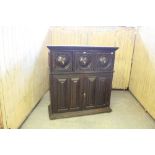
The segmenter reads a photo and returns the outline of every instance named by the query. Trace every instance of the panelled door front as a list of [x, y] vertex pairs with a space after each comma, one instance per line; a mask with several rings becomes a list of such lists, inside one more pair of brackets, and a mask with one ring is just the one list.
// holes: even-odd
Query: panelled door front
[[83, 83], [82, 78], [75, 76], [77, 77], [55, 76], [53, 78], [53, 90], [52, 102], [52, 106], [53, 112], [58, 112], [73, 111], [82, 109], [82, 104], [81, 95]]
[[52, 104], [52, 108], [53, 110], [51, 111], [56, 112], [64, 112], [69, 110], [69, 92], [70, 94], [69, 90], [70, 86], [69, 83], [69, 79], [67, 78], [55, 76], [54, 78], [53, 76], [53, 88], [52, 101], [53, 99]]
[[83, 107], [84, 109], [88, 109], [95, 108], [95, 97], [96, 81], [96, 76], [88, 76], [84, 78], [84, 84], [83, 99]]
[[87, 75], [89, 76], [75, 77], [60, 77], [58, 76], [54, 77], [53, 85], [54, 89], [53, 96], [53, 105], [52, 103], [53, 112], [59, 112], [72, 111], [88, 109], [92, 109], [92, 108], [108, 106], [110, 103], [111, 87], [112, 77], [92, 76]]
[[71, 77], [70, 80], [70, 85], [69, 92], [70, 90], [69, 96], [70, 100], [69, 101], [69, 110], [72, 111], [83, 109], [82, 108], [81, 94], [82, 90], [83, 82], [81, 78], [77, 76], [75, 77]]
[[112, 77], [97, 77], [96, 82], [96, 87], [95, 91], [96, 89], [95, 97], [95, 101], [96, 107], [100, 107], [107, 106], [111, 103], [110, 102], [111, 89], [112, 83], [111, 85], [112, 81]]

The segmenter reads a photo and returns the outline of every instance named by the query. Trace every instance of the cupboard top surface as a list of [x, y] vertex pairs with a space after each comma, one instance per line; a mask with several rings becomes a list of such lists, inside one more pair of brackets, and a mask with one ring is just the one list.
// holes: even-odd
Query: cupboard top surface
[[67, 46], [61, 45], [63, 46], [48, 46], [47, 45], [48, 49], [53, 50], [65, 50], [63, 49], [68, 50], [102, 50], [111, 51], [115, 51], [119, 48], [117, 47], [111, 47], [97, 46]]

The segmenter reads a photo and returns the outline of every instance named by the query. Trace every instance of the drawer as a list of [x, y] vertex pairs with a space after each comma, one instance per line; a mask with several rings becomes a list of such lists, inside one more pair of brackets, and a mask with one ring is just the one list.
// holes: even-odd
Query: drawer
[[97, 53], [96, 56], [96, 68], [95, 66], [96, 71], [112, 71], [113, 70], [114, 62], [114, 53], [112, 52], [110, 53]]
[[63, 50], [59, 51], [51, 51], [53, 52], [49, 54], [50, 58], [50, 70], [55, 73], [68, 72], [79, 72], [83, 73], [92, 72], [109, 72], [113, 71], [114, 63], [114, 59], [115, 55], [114, 52], [104, 52], [84, 50], [80, 51], [68, 50], [68, 51]]
[[80, 52], [75, 52], [74, 55], [74, 70], [77, 71], [81, 72], [86, 71], [94, 71], [95, 67], [93, 66], [95, 66], [95, 62], [94, 55], [95, 57], [94, 53], [86, 51], [81, 51], [83, 52], [78, 51]]
[[52, 60], [53, 67], [52, 67], [54, 72], [72, 72], [72, 65], [73, 67], [72, 62], [72, 51], [55, 51], [57, 52], [53, 52], [53, 62]]

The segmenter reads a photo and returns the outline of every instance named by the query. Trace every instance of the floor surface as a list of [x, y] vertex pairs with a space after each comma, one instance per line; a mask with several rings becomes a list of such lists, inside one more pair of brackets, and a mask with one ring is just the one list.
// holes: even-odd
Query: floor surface
[[72, 128], [74, 129], [78, 128], [83, 129], [93, 129], [91, 128], [97, 129], [99, 128], [106, 129], [114, 128], [112, 129], [123, 128], [128, 128], [126, 129], [132, 128], [136, 129], [137, 128], [142, 129], [140, 128], [148, 129], [155, 128], [155, 122], [144, 110], [134, 97], [127, 91], [112, 91], [111, 102], [112, 113], [104, 113], [92, 115], [84, 116], [69, 118], [53, 120], [49, 120], [48, 111], [48, 105], [50, 104], [49, 93], [46, 94], [41, 101], [30, 115], [26, 121], [24, 123], [21, 128], [24, 129], [42, 129], [40, 128], [47, 129], [53, 128], [60, 129]]

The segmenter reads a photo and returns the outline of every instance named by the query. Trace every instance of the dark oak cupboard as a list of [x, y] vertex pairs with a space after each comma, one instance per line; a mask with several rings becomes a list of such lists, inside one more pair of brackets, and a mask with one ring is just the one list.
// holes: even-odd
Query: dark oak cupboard
[[49, 73], [50, 81], [50, 92], [51, 102], [49, 106], [49, 113], [50, 119], [60, 118], [67, 117], [99, 113], [104, 112], [111, 112], [110, 103], [110, 99], [112, 86], [113, 70], [114, 67], [115, 51], [119, 48], [115, 47], [105, 47], [83, 46], [48, 46], [49, 50], [49, 63], [50, 75]]

